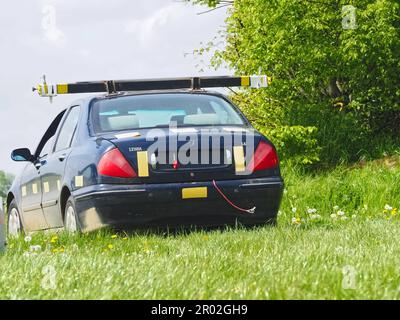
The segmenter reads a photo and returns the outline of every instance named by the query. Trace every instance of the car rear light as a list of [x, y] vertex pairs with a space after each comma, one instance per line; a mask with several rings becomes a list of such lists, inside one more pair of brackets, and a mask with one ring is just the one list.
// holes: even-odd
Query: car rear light
[[122, 178], [133, 178], [137, 176], [136, 172], [134, 170], [119, 150], [115, 148], [109, 151], [103, 155], [98, 164], [97, 168], [100, 175]]
[[279, 160], [276, 152], [274, 147], [262, 140], [258, 145], [256, 149], [252, 159], [248, 165], [247, 170], [251, 172], [262, 170], [270, 169], [275, 167], [279, 165]]

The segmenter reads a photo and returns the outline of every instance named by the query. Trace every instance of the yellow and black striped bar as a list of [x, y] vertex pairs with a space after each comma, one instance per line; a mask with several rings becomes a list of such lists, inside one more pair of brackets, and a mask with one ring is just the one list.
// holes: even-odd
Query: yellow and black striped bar
[[272, 78], [263, 75], [261, 76], [232, 76], [202, 77], [180, 78], [152, 79], [126, 80], [95, 81], [93, 82], [81, 82], [66, 84], [49, 85], [45, 83], [34, 88], [34, 91], [38, 91], [38, 95], [46, 97], [63, 94], [92, 93], [105, 93], [112, 94], [120, 92], [146, 91], [153, 90], [196, 89], [224, 87], [249, 87], [258, 88], [267, 87]]

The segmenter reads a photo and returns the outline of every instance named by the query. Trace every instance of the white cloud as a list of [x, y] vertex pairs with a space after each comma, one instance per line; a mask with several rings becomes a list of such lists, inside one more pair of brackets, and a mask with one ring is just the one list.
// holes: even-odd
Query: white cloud
[[[169, 24], [173, 24], [179, 21], [184, 15], [186, 11], [187, 14], [187, 8], [182, 6], [182, 4], [175, 3], [171, 3], [157, 10], [152, 14], [148, 16], [143, 19], [135, 19], [128, 21], [125, 25], [125, 31], [129, 33], [133, 33], [138, 35], [140, 40], [143, 44], [147, 43], [155, 38], [159, 32]], [[184, 27], [183, 25], [180, 27]]]

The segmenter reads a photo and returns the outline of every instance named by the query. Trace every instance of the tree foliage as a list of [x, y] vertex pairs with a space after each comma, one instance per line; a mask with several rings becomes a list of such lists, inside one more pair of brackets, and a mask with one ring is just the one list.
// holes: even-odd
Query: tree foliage
[[[241, 91], [233, 97], [256, 127], [271, 137], [285, 156], [301, 163], [312, 163], [321, 160], [329, 162], [356, 158], [367, 149], [369, 141], [378, 135], [386, 137], [400, 135], [400, 5], [398, 0], [249, 0], [225, 1], [200, 1], [194, 1], [214, 7], [233, 2], [229, 8], [226, 28], [221, 34], [226, 44], [225, 49], [215, 50], [211, 65], [217, 68], [225, 63], [238, 74], [253, 74], [264, 73], [272, 76], [274, 81], [266, 91]], [[351, 5], [355, 8], [353, 16], [346, 5]]]

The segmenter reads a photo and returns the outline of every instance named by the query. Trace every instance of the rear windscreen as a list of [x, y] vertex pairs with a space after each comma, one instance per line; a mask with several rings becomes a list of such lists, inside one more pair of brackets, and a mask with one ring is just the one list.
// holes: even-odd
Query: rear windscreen
[[114, 99], [99, 100], [94, 102], [91, 109], [91, 115], [94, 131], [97, 133], [128, 130], [146, 128], [151, 128], [175, 126], [177, 127], [198, 126], [239, 125], [245, 125], [244, 121], [240, 114], [225, 100], [217, 96], [201, 94], [180, 94], [153, 94], [121, 97]]

